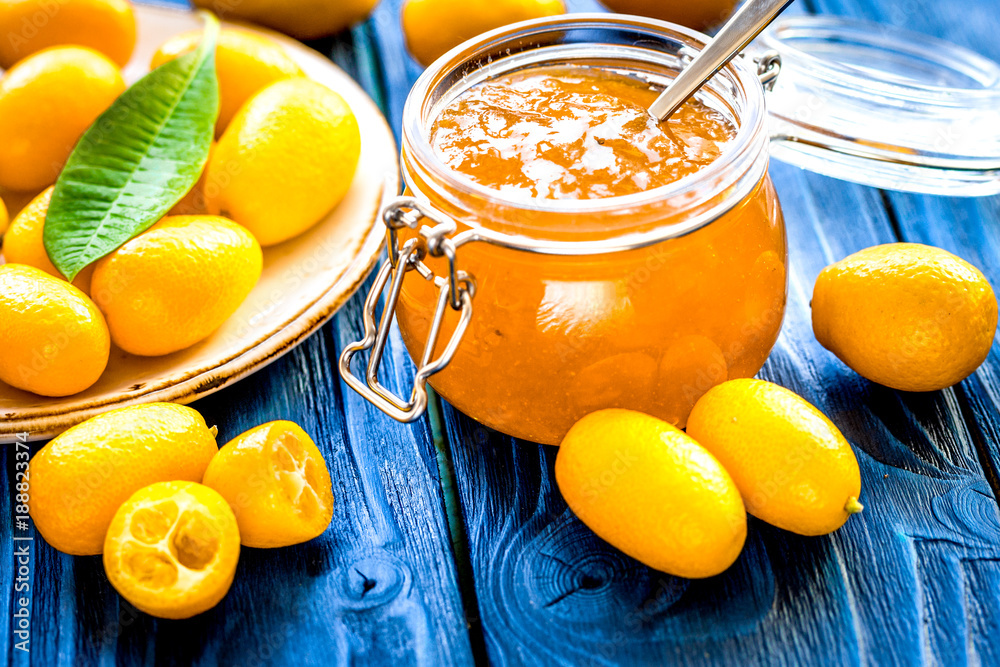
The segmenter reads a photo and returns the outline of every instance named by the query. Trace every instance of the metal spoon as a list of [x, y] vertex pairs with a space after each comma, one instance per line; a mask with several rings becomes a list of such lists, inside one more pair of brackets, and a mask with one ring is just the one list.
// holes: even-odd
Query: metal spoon
[[650, 114], [662, 122], [668, 118], [679, 108], [699, 89], [737, 55], [771, 23], [793, 0], [748, 0], [723, 27], [714, 38], [677, 76], [649, 108]]

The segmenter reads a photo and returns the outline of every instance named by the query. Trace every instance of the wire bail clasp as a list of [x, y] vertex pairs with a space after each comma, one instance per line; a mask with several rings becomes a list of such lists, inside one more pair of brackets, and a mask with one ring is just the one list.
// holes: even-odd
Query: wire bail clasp
[[[475, 283], [472, 276], [456, 268], [456, 247], [451, 237], [458, 229], [455, 221], [412, 197], [399, 197], [389, 202], [383, 210], [382, 219], [387, 228], [389, 258], [381, 267], [365, 302], [363, 316], [365, 331], [362, 340], [349, 344], [342, 353], [339, 362], [340, 373], [349, 386], [389, 416], [401, 422], [411, 422], [420, 417], [426, 408], [428, 398], [426, 384], [429, 377], [441, 371], [451, 361], [472, 316], [472, 301], [475, 291]], [[425, 280], [433, 281], [439, 290], [434, 314], [409, 400], [404, 400], [382, 385], [378, 378], [378, 371], [405, 275], [414, 270]], [[449, 307], [460, 313], [459, 321], [447, 345], [438, 358], [432, 360], [445, 314]], [[351, 362], [356, 353], [371, 349], [364, 381], [351, 371]], [[427, 255], [446, 258], [448, 262], [448, 277], [437, 276], [423, 261]], [[398, 231], [404, 228], [418, 230], [418, 236], [409, 239], [400, 248]], [[379, 298], [389, 285], [380, 320], [376, 326], [375, 314]], [[425, 219], [434, 225], [419, 225]]]
[[754, 61], [757, 65], [757, 76], [765, 91], [770, 91], [773, 89], [777, 79], [780, 74], [782, 65], [782, 59], [780, 54], [777, 50], [771, 49], [760, 54]]

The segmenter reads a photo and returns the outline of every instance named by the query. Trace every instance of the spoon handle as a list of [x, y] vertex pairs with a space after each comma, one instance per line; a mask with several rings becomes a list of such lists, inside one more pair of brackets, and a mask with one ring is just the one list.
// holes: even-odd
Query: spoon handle
[[668, 118], [681, 106], [709, 79], [719, 71], [755, 38], [790, 4], [793, 0], [748, 0], [724, 26], [715, 37], [678, 75], [649, 108], [650, 114], [662, 122]]

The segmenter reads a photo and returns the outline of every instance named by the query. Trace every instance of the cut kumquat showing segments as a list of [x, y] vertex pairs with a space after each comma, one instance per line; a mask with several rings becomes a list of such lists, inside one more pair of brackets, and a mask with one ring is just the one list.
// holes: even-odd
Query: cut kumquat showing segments
[[191, 482], [161, 482], [141, 489], [120, 507], [109, 528], [104, 547], [104, 564], [107, 575], [115, 589], [127, 600], [140, 610], [157, 617], [172, 619], [188, 618], [212, 608], [227, 594], [233, 580], [239, 556], [240, 538], [236, 520], [224, 498], [208, 487]]
[[229, 503], [238, 521], [242, 543], [246, 546], [268, 548], [288, 546], [311, 540], [324, 532], [331, 522], [333, 502], [330, 475], [323, 457], [310, 437], [295, 422], [275, 421], [260, 425], [242, 434], [221, 448], [206, 470], [204, 484], [218, 491]]

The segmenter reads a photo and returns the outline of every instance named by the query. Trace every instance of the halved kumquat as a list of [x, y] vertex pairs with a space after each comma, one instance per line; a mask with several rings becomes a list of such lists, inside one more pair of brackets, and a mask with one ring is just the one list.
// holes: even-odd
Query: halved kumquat
[[238, 520], [242, 543], [246, 546], [268, 548], [288, 546], [311, 540], [324, 532], [331, 522], [333, 501], [330, 475], [322, 455], [310, 437], [297, 424], [287, 421], [275, 421], [260, 425], [242, 434], [221, 448], [206, 470], [204, 484], [218, 491], [230, 504]]
[[227, 594], [234, 577], [240, 550], [240, 537], [235, 518], [225, 499], [212, 489], [192, 482], [162, 482], [145, 487], [134, 494], [119, 508], [110, 525], [105, 542], [103, 559], [107, 576], [116, 590], [138, 609], [154, 616], [171, 619], [188, 618], [212, 608]]

